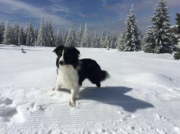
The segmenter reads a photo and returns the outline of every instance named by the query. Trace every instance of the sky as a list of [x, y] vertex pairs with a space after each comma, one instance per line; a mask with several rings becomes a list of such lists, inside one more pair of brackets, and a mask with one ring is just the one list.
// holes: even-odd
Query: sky
[[[152, 24], [150, 20], [153, 13], [157, 4], [157, 0], [0, 0], [0, 21], [7, 21], [12, 24], [16, 22], [23, 26], [29, 21], [37, 28], [40, 24], [40, 20], [42, 16], [47, 20], [51, 21], [54, 27], [55, 28], [67, 30], [71, 25], [77, 28], [87, 22], [90, 30], [94, 31], [95, 29], [99, 32], [104, 31], [110, 31], [116, 33], [121, 32], [124, 28], [124, 22], [129, 12], [131, 5], [133, 4], [135, 8], [135, 12], [136, 16], [139, 26], [143, 32], [148, 28], [146, 27]], [[175, 22], [176, 12], [180, 13], [180, 0], [167, 0], [168, 7], [171, 24], [174, 26]]]

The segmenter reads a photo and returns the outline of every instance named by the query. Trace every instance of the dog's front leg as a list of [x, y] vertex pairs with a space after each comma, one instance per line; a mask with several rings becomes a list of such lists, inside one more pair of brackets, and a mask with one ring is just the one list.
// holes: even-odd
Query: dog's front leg
[[71, 89], [71, 94], [69, 102], [70, 106], [75, 107], [76, 105], [76, 99], [78, 92], [78, 88], [76, 89]]
[[61, 83], [60, 82], [59, 77], [57, 77], [55, 86], [54, 90], [57, 91], [59, 91], [61, 87]]

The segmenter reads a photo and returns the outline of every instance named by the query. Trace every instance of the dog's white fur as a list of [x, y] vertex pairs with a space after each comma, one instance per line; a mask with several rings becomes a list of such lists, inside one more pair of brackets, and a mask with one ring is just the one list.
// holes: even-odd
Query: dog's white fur
[[[77, 70], [71, 65], [60, 65], [58, 69], [58, 74], [55, 87], [55, 91], [61, 90], [59, 89], [62, 87], [69, 89], [71, 92], [70, 101], [69, 99], [70, 103], [71, 106], [75, 106], [76, 104], [75, 100], [79, 90], [79, 83], [78, 85], [79, 76]], [[59, 61], [64, 61], [64, 53], [63, 51], [62, 56]]]

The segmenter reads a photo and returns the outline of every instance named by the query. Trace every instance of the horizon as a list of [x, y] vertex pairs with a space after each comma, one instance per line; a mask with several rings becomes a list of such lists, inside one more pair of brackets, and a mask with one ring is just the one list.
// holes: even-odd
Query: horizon
[[[81, 24], [84, 25], [86, 21], [91, 31], [97, 30], [99, 32], [106, 31], [110, 31], [116, 33], [120, 33], [124, 28], [124, 22], [126, 19], [130, 9], [131, 5], [134, 5], [136, 18], [137, 18], [138, 24], [142, 32], [144, 33], [148, 26], [151, 25], [151, 17], [155, 10], [157, 4], [157, 0], [146, 1], [140, 0], [135, 1], [129, 0], [111, 0], [113, 1], [105, 0], [90, 0], [92, 1], [78, 0], [75, 1], [71, 0], [41, 0], [37, 1], [33, 0], [30, 1], [26, 0], [7, 0], [9, 1], [0, 0], [0, 11], [1, 9], [0, 21], [8, 21], [10, 24], [18, 22], [23, 27], [29, 20], [35, 27], [39, 27], [40, 23], [40, 20], [42, 16], [47, 20], [51, 21], [55, 29], [60, 29], [61, 31], [68, 30], [71, 24], [76, 30]], [[176, 13], [180, 13], [179, 9], [180, 5], [180, 1], [176, 0], [172, 0], [167, 2], [171, 25], [175, 24]]]

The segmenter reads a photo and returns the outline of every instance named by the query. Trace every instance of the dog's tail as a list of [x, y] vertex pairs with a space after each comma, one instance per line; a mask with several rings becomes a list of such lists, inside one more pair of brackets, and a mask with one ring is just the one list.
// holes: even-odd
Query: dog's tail
[[111, 76], [109, 74], [107, 71], [103, 70], [101, 70], [100, 75], [100, 81], [103, 81]]

